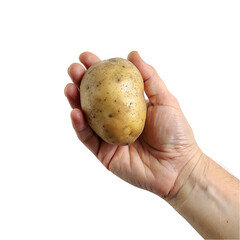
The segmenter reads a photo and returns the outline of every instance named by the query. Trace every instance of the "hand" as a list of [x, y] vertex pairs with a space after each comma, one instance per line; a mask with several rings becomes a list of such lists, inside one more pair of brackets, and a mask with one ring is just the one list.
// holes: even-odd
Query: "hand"
[[89, 67], [100, 60], [97, 56], [88, 52], [80, 54], [80, 61], [85, 67], [78, 63], [74, 63], [69, 67], [68, 72], [73, 82], [68, 84], [65, 88], [65, 94], [72, 108], [71, 117], [74, 128], [78, 137], [96, 156], [103, 164], [109, 170], [124, 180], [136, 186], [153, 192], [162, 197], [174, 196], [177, 192], [200, 158], [201, 152], [196, 143], [192, 130], [184, 116], [176, 99], [168, 90], [164, 83], [153, 67], [145, 63], [141, 58], [138, 53], [134, 51], [129, 54], [128, 59], [139, 69], [144, 81], [144, 89], [148, 98], [146, 123], [142, 134], [135, 142], [127, 146], [119, 146], [108, 144], [98, 137], [88, 125], [81, 110], [80, 102], [79, 89], [81, 80], [84, 74]]

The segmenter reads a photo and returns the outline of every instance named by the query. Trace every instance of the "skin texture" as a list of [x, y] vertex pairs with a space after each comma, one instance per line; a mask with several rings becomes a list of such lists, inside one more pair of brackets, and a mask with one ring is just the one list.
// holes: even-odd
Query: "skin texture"
[[162, 197], [179, 213], [206, 239], [239, 239], [239, 203], [240, 195], [239, 180], [230, 174], [201, 151], [196, 142], [191, 128], [184, 116], [176, 99], [169, 91], [162, 80], [158, 75], [154, 68], [143, 61], [137, 52], [131, 52], [127, 58], [139, 69], [144, 81], [144, 90], [148, 98], [146, 120], [145, 126], [143, 131], [136, 141], [126, 146], [118, 146], [109, 144], [97, 136], [90, 127], [84, 117], [81, 107], [79, 89], [80, 83], [85, 72], [91, 65], [101, 61], [98, 57], [91, 53], [87, 52], [80, 55], [80, 61], [83, 65], [75, 63], [69, 67], [68, 72], [73, 82], [68, 84], [65, 88], [65, 94], [69, 102], [73, 109], [71, 113], [72, 123], [78, 137], [95, 155], [103, 164], [109, 170], [124, 180], [136, 186], [150, 191]]
[[[201, 159], [193, 169], [185, 182], [175, 195], [166, 199], [169, 204], [173, 206], [175, 210], [191, 224], [200, 235], [206, 239], [239, 239], [240, 235], [239, 233], [240, 217], [239, 205], [240, 203], [240, 189], [239, 180], [233, 176], [211, 159], [204, 154]], [[187, 177], [185, 175], [187, 168], [179, 176], [176, 184], [177, 184]]]
[[144, 97], [144, 89], [142, 76], [136, 67], [129, 61], [119, 58], [115, 58], [98, 62], [91, 66], [85, 74], [81, 82], [80, 91], [81, 103], [81, 107], [86, 117], [88, 123], [97, 135], [101, 137], [106, 142], [117, 145], [127, 145], [135, 141], [139, 136], [141, 134], [144, 127], [146, 115], [146, 105]]

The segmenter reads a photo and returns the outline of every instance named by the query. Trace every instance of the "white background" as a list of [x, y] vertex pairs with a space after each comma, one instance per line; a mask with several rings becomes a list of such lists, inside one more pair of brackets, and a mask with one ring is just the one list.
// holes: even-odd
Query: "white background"
[[147, 62], [154, 66], [172, 93], [178, 98], [182, 108], [194, 131], [197, 140], [203, 151], [236, 176], [240, 177], [239, 165], [240, 107], [239, 83], [240, 79], [240, 1], [129, 1], [96, 1], [36, 1], [0, 1], [0, 112], [0, 239], [73, 239], [150, 239], [202, 239], [189, 224], [161, 199], [151, 193], [136, 188], [122, 181], [106, 170], [98, 161], [78, 140], [71, 126], [70, 115], [70, 108], [63, 93], [64, 87], [70, 80], [67, 74], [67, 67], [73, 62], [78, 62], [79, 53], [87, 50], [95, 53], [102, 59], [114, 57], [126, 57], [131, 50], [137, 50]]

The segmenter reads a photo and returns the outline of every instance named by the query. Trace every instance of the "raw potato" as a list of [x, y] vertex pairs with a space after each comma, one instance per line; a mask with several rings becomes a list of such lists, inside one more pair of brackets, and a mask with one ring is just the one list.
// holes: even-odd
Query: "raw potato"
[[137, 68], [130, 61], [120, 58], [112, 58], [112, 59], [101, 61], [91, 66], [85, 74], [81, 82], [80, 90], [81, 102], [81, 107], [91, 128], [105, 141], [111, 144], [120, 145], [126, 145], [135, 141], [142, 132], [145, 124], [146, 114], [146, 105], [144, 95], [144, 88], [142, 76]]

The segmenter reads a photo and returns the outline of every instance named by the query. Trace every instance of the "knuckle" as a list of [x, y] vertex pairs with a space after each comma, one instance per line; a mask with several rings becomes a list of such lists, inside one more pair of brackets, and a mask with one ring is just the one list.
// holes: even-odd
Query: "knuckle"
[[174, 105], [174, 106], [179, 107], [180, 106], [179, 103], [178, 99], [174, 96], [171, 94], [171, 98], [172, 102]]

